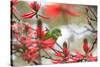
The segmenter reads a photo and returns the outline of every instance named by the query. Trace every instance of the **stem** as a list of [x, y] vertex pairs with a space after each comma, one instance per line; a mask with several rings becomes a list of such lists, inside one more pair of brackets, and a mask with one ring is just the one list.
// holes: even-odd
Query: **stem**
[[63, 49], [56, 41], [57, 46], [63, 50]]
[[87, 16], [90, 20], [95, 21], [97, 20], [91, 17], [87, 14]]
[[95, 39], [91, 48], [89, 51], [90, 52], [94, 49], [94, 45], [95, 47], [97, 40], [97, 36], [96, 39]]
[[86, 26], [84, 27], [88, 30], [86, 31], [89, 31], [93, 33], [97, 33], [97, 30], [92, 30]]
[[92, 24], [87, 17], [88, 23], [91, 27], [94, 31], [95, 30], [94, 26]]
[[52, 58], [47, 52], [47, 50], [46, 52], [43, 48], [43, 51], [50, 57], [48, 58]]
[[39, 56], [39, 61], [38, 59], [40, 66], [42, 64], [41, 61], [41, 42], [42, 34], [41, 36], [42, 30], [42, 22], [39, 18], [38, 20], [38, 16], [36, 16], [37, 20], [37, 26], [39, 29], [37, 32], [38, 44], [39, 50], [40, 48], [39, 54], [40, 58]]
[[59, 52], [64, 53], [53, 48], [49, 48], [52, 49], [55, 53]]
[[15, 14], [14, 12], [13, 14], [18, 21], [20, 22], [21, 18], [20, 20]]

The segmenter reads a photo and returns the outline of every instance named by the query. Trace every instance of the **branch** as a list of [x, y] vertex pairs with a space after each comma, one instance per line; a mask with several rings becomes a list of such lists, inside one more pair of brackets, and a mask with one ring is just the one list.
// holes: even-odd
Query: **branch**
[[97, 18], [97, 16], [96, 16], [94, 11], [93, 11], [91, 7], [88, 6], [87, 10], [88, 8], [94, 16], [95, 18], [96, 20]]
[[96, 39], [95, 39], [91, 48], [89, 51], [90, 52], [93, 50], [97, 42], [97, 36]]

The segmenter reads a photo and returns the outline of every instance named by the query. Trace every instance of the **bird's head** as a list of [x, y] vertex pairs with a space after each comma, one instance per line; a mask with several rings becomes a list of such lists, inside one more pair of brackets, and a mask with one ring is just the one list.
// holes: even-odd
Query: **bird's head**
[[53, 38], [57, 39], [59, 36], [62, 36], [61, 31], [60, 29], [54, 29], [53, 28], [52, 33]]

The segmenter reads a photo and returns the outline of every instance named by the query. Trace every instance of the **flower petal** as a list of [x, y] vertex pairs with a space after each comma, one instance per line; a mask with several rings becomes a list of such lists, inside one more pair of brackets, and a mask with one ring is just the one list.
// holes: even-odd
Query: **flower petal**
[[40, 8], [40, 4], [36, 2], [31, 2], [29, 5], [33, 10], [38, 11]]
[[44, 9], [44, 13], [47, 14], [45, 15], [51, 17], [49, 18], [56, 17], [59, 15], [60, 9], [60, 5], [58, 4], [53, 4], [49, 5], [46, 5]]
[[45, 19], [50, 19], [47, 17], [42, 15], [38, 15], [42, 18]]
[[42, 42], [42, 47], [46, 48], [50, 48], [54, 46], [55, 42], [56, 41], [51, 38], [48, 39], [43, 41]]
[[31, 12], [23, 14], [22, 17], [25, 18], [32, 18], [35, 14], [35, 12], [31, 11]]

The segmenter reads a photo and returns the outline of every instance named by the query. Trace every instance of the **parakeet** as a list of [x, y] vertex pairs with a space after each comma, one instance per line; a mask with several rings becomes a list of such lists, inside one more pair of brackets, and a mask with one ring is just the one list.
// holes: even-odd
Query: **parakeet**
[[46, 34], [45, 39], [53, 38], [53, 39], [57, 40], [59, 36], [63, 35], [61, 34], [61, 30], [59, 29], [53, 29], [52, 31], [48, 31]]

